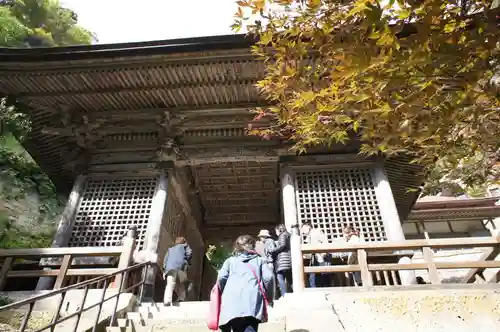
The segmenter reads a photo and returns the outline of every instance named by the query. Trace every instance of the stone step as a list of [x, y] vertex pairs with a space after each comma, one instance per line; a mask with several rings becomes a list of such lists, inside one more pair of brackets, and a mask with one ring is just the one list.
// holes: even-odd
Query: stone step
[[[164, 308], [174, 308], [194, 310], [208, 310], [209, 306], [209, 301], [190, 301], [188, 302], [184, 302], [176, 303], [172, 306], [166, 307], [160, 302], [145, 302], [135, 307], [135, 309], [142, 308], [150, 308], [153, 310], [160, 310]], [[275, 301], [274, 302], [274, 306], [281, 306], [285, 299], [280, 299]]]
[[[149, 330], [143, 330], [139, 332], [142, 332], [189, 332], [205, 332], [209, 331], [206, 324], [200, 325], [170, 325], [167, 323], [161, 322], [163, 323], [155, 323], [152, 325], [148, 325]], [[284, 320], [281, 322], [270, 322], [259, 325], [259, 332], [285, 332], [286, 330], [285, 324]]]
[[[184, 325], [206, 325], [207, 321], [206, 317], [179, 318], [174, 318], [154, 317], [156, 318], [144, 320], [143, 326], [151, 326], [151, 324], [168, 324], [173, 326]], [[269, 317], [269, 323], [277, 323], [286, 321], [284, 317]]]
[[[151, 332], [158, 331], [171, 332], [205, 332], [209, 331], [206, 325], [206, 319], [198, 319], [188, 320], [184, 319], [180, 320], [164, 319], [149, 319], [144, 321], [144, 323], [130, 320], [127, 327], [118, 327], [108, 328], [107, 332]], [[284, 318], [280, 319], [272, 320], [259, 326], [259, 332], [285, 332], [285, 328], [286, 326]]]
[[[140, 313], [144, 319], [151, 318], [155, 318], [159, 316], [171, 318], [182, 318], [207, 316], [209, 312], [209, 302], [204, 302], [200, 303], [194, 302], [185, 302], [187, 303], [182, 303], [171, 306], [165, 306], [161, 303], [151, 303], [140, 305], [133, 310]], [[273, 307], [269, 307], [268, 310], [270, 316], [281, 316], [284, 312], [285, 307], [276, 302]]]
[[[176, 304], [172, 306], [164, 306], [163, 303], [144, 303], [136, 307], [133, 312], [128, 312], [126, 318], [126, 322], [119, 322], [119, 326], [123, 329], [129, 329], [133, 332], [167, 331], [176, 332], [205, 332], [209, 331], [206, 325], [209, 308], [209, 302], [185, 302]], [[259, 327], [259, 331], [276, 332], [285, 331], [285, 320], [284, 315], [280, 315], [278, 310], [274, 308], [269, 308], [269, 322], [263, 324]]]
[[[175, 325], [182, 324], [203, 324], [207, 322], [208, 313], [185, 313], [173, 315], [170, 312], [166, 311], [165, 312], [151, 313], [146, 314], [136, 312], [127, 314], [127, 318], [132, 321], [134, 321], [141, 325], [145, 325], [147, 321], [168, 321]], [[269, 321], [273, 322], [278, 321], [284, 318], [284, 315], [279, 315], [270, 311], [269, 314]]]
[[118, 318], [117, 321], [117, 326], [120, 327], [126, 328], [126, 327], [130, 326], [129, 320], [126, 318]]
[[115, 326], [111, 327], [106, 327], [106, 332], [137, 332], [139, 331], [135, 331], [132, 327], [124, 327]]
[[207, 311], [209, 307], [209, 302], [204, 301], [202, 302], [196, 302], [186, 302], [176, 303], [166, 308], [163, 303], [144, 303], [140, 305], [135, 307], [135, 311], [143, 310], [147, 308], [151, 311], [158, 311], [166, 309], [171, 309], [195, 311]]
[[131, 323], [133, 325], [137, 325], [141, 326], [145, 325], [145, 321], [142, 315], [138, 312], [127, 312], [126, 317], [130, 324]]
[[[166, 317], [158, 315], [152, 318], [145, 319], [142, 315], [136, 315], [136, 313], [131, 313], [131, 315], [127, 315], [128, 321], [127, 325], [123, 327], [127, 327], [131, 325], [138, 326], [148, 326], [155, 323], [167, 323], [173, 325], [205, 325], [207, 321], [206, 316], [180, 317]], [[270, 315], [269, 320], [270, 323], [274, 323], [283, 321], [286, 319], [282, 316], [274, 316]]]

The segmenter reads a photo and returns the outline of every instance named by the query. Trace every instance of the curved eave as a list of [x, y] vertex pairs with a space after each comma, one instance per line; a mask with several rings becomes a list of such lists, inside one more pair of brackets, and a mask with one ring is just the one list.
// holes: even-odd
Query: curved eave
[[163, 55], [181, 53], [200, 52], [246, 48], [254, 44], [255, 40], [253, 37], [241, 34], [235, 35], [228, 35], [205, 37], [188, 38], [169, 40], [126, 43], [93, 45], [62, 47], [25, 49], [9, 48], [0, 48], [0, 62], [27, 62], [50, 61], [63, 61], [101, 59], [123, 57], [131, 56], [135, 57], [140, 56]]
[[465, 208], [459, 208], [440, 210], [426, 210], [411, 212], [411, 213], [408, 219], [409, 222], [421, 222], [444, 221], [471, 220], [482, 220], [491, 218], [495, 218], [500, 216], [500, 206], [495, 206], [491, 207], [487, 207]]
[[500, 198], [498, 197], [489, 197], [491, 198], [473, 199], [453, 200], [429, 202], [419, 202], [415, 205], [408, 218], [408, 222], [435, 221], [471, 220], [482, 220], [484, 219], [500, 217], [500, 206], [495, 204]]
[[490, 207], [495, 206], [495, 203], [500, 200], [500, 197], [489, 197], [487, 198], [465, 199], [453, 199], [445, 200], [417, 202], [414, 207], [413, 211], [427, 210], [434, 209], [444, 209], [442, 210], [457, 208], [467, 208], [486, 207]]

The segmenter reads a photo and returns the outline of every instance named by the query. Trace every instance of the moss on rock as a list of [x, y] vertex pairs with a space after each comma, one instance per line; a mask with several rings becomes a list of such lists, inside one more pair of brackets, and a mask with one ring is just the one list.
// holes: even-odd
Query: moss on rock
[[[0, 332], [18, 331], [23, 321], [25, 315], [25, 311], [10, 310], [8, 311], [0, 312]], [[34, 331], [38, 330], [48, 325], [51, 321], [55, 313], [50, 312], [40, 311], [35, 311], [31, 314], [27, 327], [27, 332]]]

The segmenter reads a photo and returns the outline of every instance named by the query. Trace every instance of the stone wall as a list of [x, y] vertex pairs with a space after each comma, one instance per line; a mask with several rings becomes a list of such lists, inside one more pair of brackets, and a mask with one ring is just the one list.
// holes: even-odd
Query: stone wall
[[416, 285], [411, 287], [375, 287], [369, 290], [361, 289], [348, 289], [320, 290], [288, 295], [276, 305], [276, 309], [286, 316], [286, 330], [296, 332], [322, 332], [326, 331], [345, 332], [365, 331], [376, 332], [394, 331], [417, 332], [434, 332], [441, 331], [468, 332], [472, 331], [485, 332], [498, 330], [498, 317], [500, 317], [500, 294], [498, 285], [467, 285], [463, 287], [456, 285], [442, 285], [437, 287], [428, 285]]

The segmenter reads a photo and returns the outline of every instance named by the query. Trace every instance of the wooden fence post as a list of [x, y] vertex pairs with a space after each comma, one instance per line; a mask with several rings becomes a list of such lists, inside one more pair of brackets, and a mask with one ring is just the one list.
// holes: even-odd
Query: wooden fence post
[[441, 284], [440, 278], [433, 258], [433, 253], [431, 248], [426, 246], [422, 248], [424, 260], [427, 264], [428, 268], [429, 277], [431, 284]]
[[0, 291], [2, 291], [5, 286], [7, 279], [8, 272], [10, 271], [13, 261], [13, 257], [5, 257], [0, 273]]
[[[128, 234], [124, 237], [123, 244], [123, 249], [119, 261], [118, 266], [118, 270], [121, 270], [130, 266], [133, 258], [133, 254], [135, 250], [136, 244], [136, 228], [130, 228], [127, 233]], [[112, 286], [112, 288], [116, 288], [120, 286], [121, 278], [126, 276], [122, 274], [116, 276]], [[123, 286], [126, 286], [128, 275], [123, 281]]]
[[68, 270], [71, 265], [72, 259], [72, 255], [68, 254], [70, 255], [64, 255], [61, 266], [59, 270], [59, 274], [58, 275], [53, 289], [58, 289], [63, 287], [65, 278]]
[[366, 287], [373, 286], [373, 282], [371, 273], [368, 268], [367, 257], [367, 253], [365, 249], [358, 249], [357, 252], [358, 259], [358, 263], [360, 267], [363, 286], [364, 287]]

